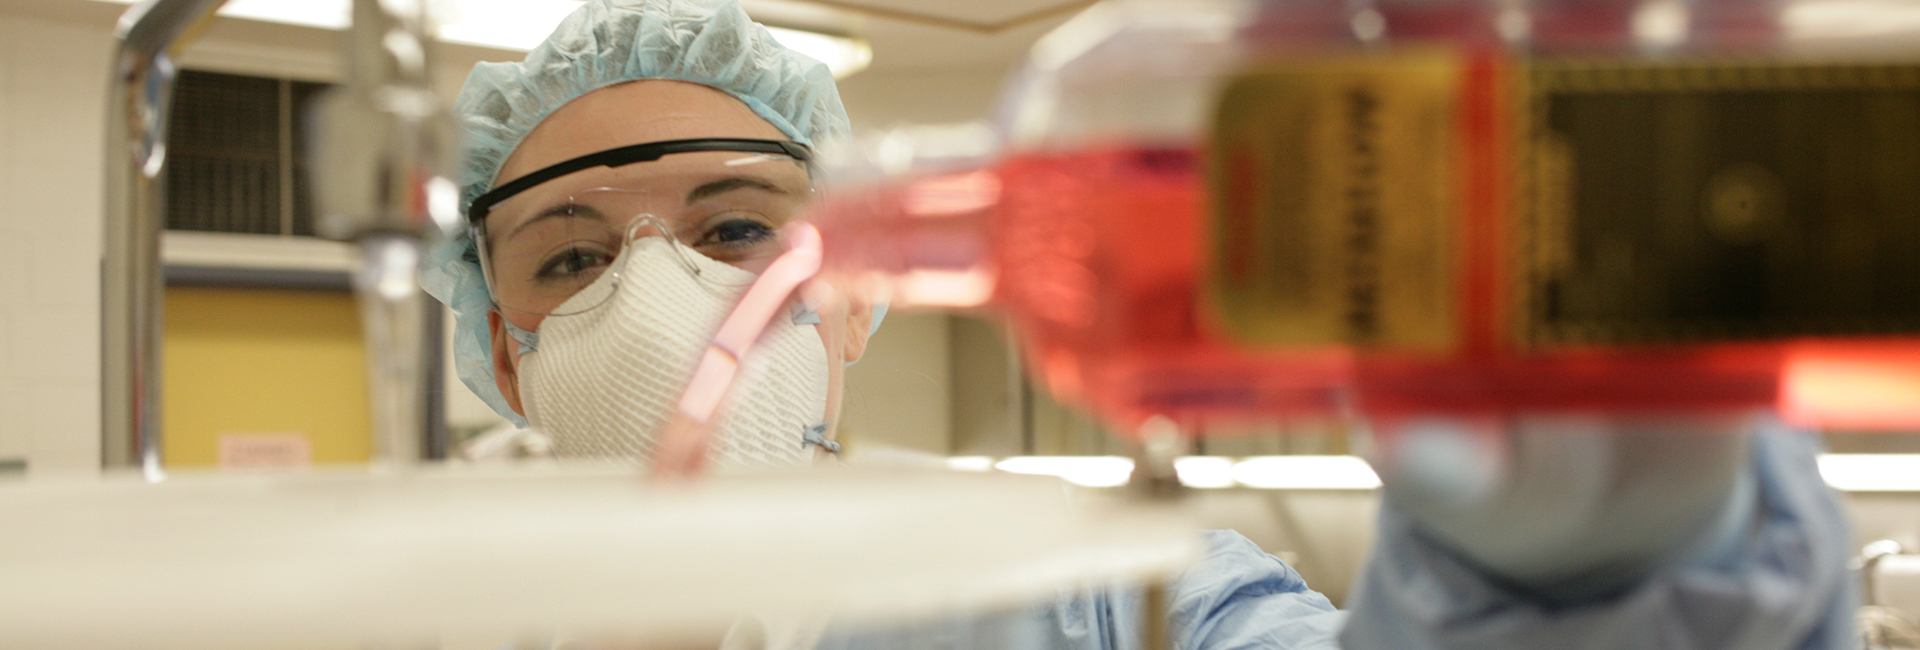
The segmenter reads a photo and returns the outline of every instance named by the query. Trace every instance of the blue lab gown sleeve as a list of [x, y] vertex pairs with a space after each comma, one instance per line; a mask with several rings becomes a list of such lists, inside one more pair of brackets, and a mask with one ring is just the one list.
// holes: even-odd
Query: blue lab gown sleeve
[[1185, 572], [1175, 584], [1170, 609], [1177, 647], [1186, 650], [1229, 650], [1259, 648], [1296, 649], [1335, 649], [1335, 635], [1345, 618], [1323, 595], [1310, 589], [1298, 573], [1239, 534], [1228, 531], [1208, 531], [1209, 552], [1205, 560]]
[[[1207, 554], [1173, 583], [1170, 610], [1176, 647], [1182, 650], [1227, 650], [1243, 648], [1325, 650], [1336, 648], [1335, 636], [1344, 617], [1324, 596], [1308, 588], [1298, 572], [1232, 531], [1207, 531]], [[822, 650], [905, 649], [972, 650], [976, 649], [1089, 650], [1136, 650], [1144, 647], [1139, 638], [1142, 592], [1138, 589], [1086, 589], [1067, 590], [1051, 603], [1012, 612], [882, 629], [832, 629], [816, 647]]]
[[[1776, 426], [1757, 432], [1753, 449], [1754, 495], [1740, 506], [1751, 510], [1722, 543], [1669, 560], [1652, 574], [1620, 592], [1580, 602], [1549, 603], [1508, 588], [1428, 539], [1388, 503], [1383, 505], [1377, 544], [1354, 592], [1351, 613], [1337, 611], [1289, 567], [1232, 531], [1207, 532], [1208, 555], [1176, 580], [1170, 609], [1176, 646], [1182, 650], [1279, 649], [1417, 650], [1467, 648], [1823, 650], [1857, 647], [1853, 626], [1854, 593], [1847, 566], [1850, 524], [1815, 466], [1816, 437]], [[1087, 589], [1062, 594], [1055, 602], [1015, 612], [897, 628], [830, 632], [820, 648], [1135, 650], [1142, 647], [1138, 637], [1139, 591]]]
[[1755, 434], [1752, 463], [1755, 488], [1744, 506], [1752, 509], [1725, 542], [1668, 562], [1625, 590], [1580, 602], [1548, 604], [1501, 585], [1421, 534], [1390, 502], [1383, 504], [1377, 545], [1348, 604], [1352, 617], [1341, 635], [1344, 648], [1413, 650], [1467, 648], [1494, 650], [1503, 648], [1784, 649], [1822, 650], [1857, 647], [1853, 626], [1854, 593], [1847, 563], [1851, 526], [1814, 464], [1819, 443], [1813, 435], [1770, 424]]

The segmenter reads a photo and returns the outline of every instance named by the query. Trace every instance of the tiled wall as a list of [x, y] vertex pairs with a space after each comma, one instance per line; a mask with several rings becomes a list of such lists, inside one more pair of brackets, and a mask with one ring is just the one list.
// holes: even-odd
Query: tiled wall
[[101, 246], [104, 112], [111, 39], [105, 29], [0, 14], [0, 460], [26, 458], [35, 474], [96, 470], [99, 465], [99, 346], [98, 269]]

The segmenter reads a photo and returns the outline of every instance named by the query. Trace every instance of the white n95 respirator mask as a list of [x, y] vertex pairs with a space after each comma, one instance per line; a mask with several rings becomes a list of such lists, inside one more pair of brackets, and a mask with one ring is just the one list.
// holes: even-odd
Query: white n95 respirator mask
[[[574, 298], [583, 301], [606, 300], [603, 304], [564, 305], [540, 324], [537, 337], [525, 336], [518, 375], [522, 402], [531, 427], [552, 439], [557, 457], [651, 459], [656, 439], [678, 402], [695, 367], [718, 328], [757, 276], [653, 235], [631, 242], [600, 278]], [[815, 455], [813, 445], [822, 444], [828, 381], [828, 356], [809, 312], [782, 313], [769, 325], [744, 365], [714, 422], [711, 460], [720, 468], [804, 464]]]

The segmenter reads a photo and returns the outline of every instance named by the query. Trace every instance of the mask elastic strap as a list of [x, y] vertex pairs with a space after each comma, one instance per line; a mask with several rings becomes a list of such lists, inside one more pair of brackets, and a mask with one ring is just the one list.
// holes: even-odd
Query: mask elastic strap
[[792, 323], [796, 325], [816, 325], [821, 323], [820, 314], [812, 308], [803, 303], [795, 305], [792, 311]]
[[791, 247], [777, 258], [755, 281], [723, 323], [703, 355], [655, 449], [654, 476], [661, 477], [697, 475], [703, 471], [709, 443], [711, 420], [736, 378], [742, 360], [792, 293], [821, 270], [822, 243], [819, 231], [807, 223], [792, 225]]
[[667, 223], [660, 217], [651, 213], [643, 213], [630, 222], [627, 242], [635, 241], [634, 233], [640, 225], [652, 225], [663, 239], [667, 242], [669, 247], [681, 264], [688, 272], [697, 277], [702, 276], [702, 270], [694, 261], [685, 247], [673, 234]]
[[838, 455], [841, 450], [841, 445], [837, 442], [826, 439], [825, 434], [829, 427], [829, 422], [823, 422], [807, 427], [803, 430], [802, 441], [802, 449], [809, 445], [818, 446], [830, 453]]
[[518, 354], [524, 355], [536, 351], [539, 338], [537, 332], [528, 331], [517, 327], [511, 322], [503, 318], [502, 322], [509, 335], [518, 342], [519, 346]]

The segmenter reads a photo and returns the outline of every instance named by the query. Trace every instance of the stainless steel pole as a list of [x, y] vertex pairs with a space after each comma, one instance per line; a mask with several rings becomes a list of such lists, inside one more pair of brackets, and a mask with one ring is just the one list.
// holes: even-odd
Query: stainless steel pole
[[105, 467], [141, 466], [151, 481], [161, 479], [160, 380], [163, 280], [160, 256], [160, 234], [164, 226], [166, 194], [162, 179], [166, 161], [167, 119], [176, 70], [171, 56], [190, 26], [212, 14], [225, 0], [144, 0], [123, 13], [116, 28], [117, 49], [110, 89], [104, 243], [101, 271], [101, 312], [102, 460]]
[[404, 466], [421, 460], [430, 445], [429, 433], [438, 419], [430, 393], [437, 355], [426, 346], [437, 337], [438, 322], [428, 315], [438, 308], [419, 288], [419, 270], [428, 240], [459, 226], [458, 190], [449, 177], [458, 145], [456, 130], [429, 86], [432, 30], [424, 0], [354, 0], [352, 31], [347, 40], [348, 83], [327, 97], [316, 144], [315, 178], [322, 236], [357, 242], [360, 253], [354, 284], [367, 337], [372, 423], [377, 462]]

